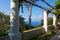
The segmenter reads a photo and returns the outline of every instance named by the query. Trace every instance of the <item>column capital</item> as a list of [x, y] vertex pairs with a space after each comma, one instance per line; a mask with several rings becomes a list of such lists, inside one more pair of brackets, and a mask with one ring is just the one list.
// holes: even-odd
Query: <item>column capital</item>
[[43, 9], [48, 13], [52, 12], [50, 11], [52, 10], [47, 9]]

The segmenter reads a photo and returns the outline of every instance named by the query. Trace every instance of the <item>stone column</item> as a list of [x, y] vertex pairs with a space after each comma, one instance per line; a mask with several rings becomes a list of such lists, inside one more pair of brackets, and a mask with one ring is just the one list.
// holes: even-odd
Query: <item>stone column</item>
[[9, 34], [10, 40], [21, 40], [21, 33], [19, 31], [19, 0], [11, 0], [11, 4], [10, 9], [11, 9], [10, 20], [10, 33]]
[[47, 10], [44, 10], [44, 26], [43, 26], [46, 32], [47, 32]]
[[57, 15], [53, 14], [53, 25], [56, 26], [56, 16]]

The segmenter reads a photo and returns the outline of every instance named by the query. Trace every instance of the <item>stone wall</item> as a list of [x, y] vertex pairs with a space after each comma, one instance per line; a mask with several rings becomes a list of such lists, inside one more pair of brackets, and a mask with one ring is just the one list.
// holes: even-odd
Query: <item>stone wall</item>
[[37, 28], [30, 30], [26, 31], [25, 30], [22, 34], [23, 39], [22, 37], [23, 40], [27, 40], [32, 38], [36, 36], [45, 32], [43, 29], [44, 28]]
[[[27, 31], [22, 32], [22, 40], [27, 40], [32, 38], [36, 36], [45, 32], [43, 28], [41, 27], [37, 28], [36, 28], [29, 30], [25, 30]], [[9, 40], [9, 36], [4, 37], [0, 38], [0, 40]], [[54, 29], [54, 26], [50, 26], [49, 25], [48, 30], [50, 30]]]
[[1, 37], [0, 40], [9, 40], [9, 36], [4, 36], [6, 37]]

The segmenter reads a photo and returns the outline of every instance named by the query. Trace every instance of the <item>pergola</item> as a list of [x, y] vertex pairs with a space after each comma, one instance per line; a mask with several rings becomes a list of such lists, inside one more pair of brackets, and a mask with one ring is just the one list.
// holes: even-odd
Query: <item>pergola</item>
[[[11, 8], [10, 20], [10, 30], [9, 37], [10, 35], [10, 40], [22, 40], [22, 35], [20, 31], [19, 33], [19, 2], [20, 4], [19, 0], [11, 0], [11, 5], [10, 10]], [[48, 15], [47, 14], [52, 10], [45, 9], [45, 8], [31, 2], [27, 1], [24, 1], [38, 7], [44, 10], [44, 25], [43, 26], [46, 32], [47, 32], [47, 26], [48, 28], [47, 23], [47, 17]], [[55, 25], [56, 17], [57, 16], [53, 15], [53, 25]], [[53, 9], [55, 9], [53, 7], [48, 4], [46, 3], [48, 2], [44, 2]], [[43, 2], [45, 1], [43, 0], [42, 0]]]

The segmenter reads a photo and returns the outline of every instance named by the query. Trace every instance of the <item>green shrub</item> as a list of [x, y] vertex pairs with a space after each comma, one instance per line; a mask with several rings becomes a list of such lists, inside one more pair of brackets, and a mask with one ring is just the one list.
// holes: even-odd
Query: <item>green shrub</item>
[[4, 28], [0, 28], [0, 37], [5, 36], [9, 35], [8, 34]]

